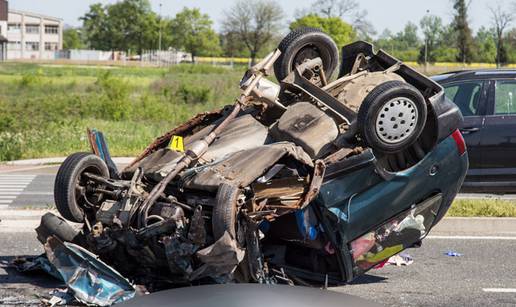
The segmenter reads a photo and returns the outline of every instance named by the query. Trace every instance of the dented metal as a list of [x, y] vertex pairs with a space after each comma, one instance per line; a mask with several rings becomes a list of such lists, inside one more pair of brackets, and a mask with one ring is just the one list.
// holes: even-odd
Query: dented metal
[[[436, 144], [434, 126], [425, 127], [426, 134], [395, 156], [367, 147], [357, 130], [358, 112], [368, 93], [378, 85], [394, 80], [408, 82], [414, 75], [404, 75], [401, 67], [362, 53], [352, 60], [352, 71], [333, 82], [327, 79], [321, 58], [308, 59], [295, 67], [289, 75], [277, 85], [265, 79], [281, 52], [277, 50], [247, 72], [241, 83], [242, 92], [233, 106], [215, 112], [201, 114], [159, 138], [117, 176], [106, 178], [85, 169], [75, 175], [74, 180], [87, 182], [84, 192], [97, 197], [87, 204], [79, 197], [59, 198], [58, 209], [64, 206], [78, 206], [84, 214], [84, 225], [76, 241], [134, 282], [151, 290], [205, 283], [244, 282], [303, 284], [310, 282], [348, 281], [366, 270], [357, 263], [351, 242], [380, 222], [397, 215], [445, 188], [436, 185], [432, 190], [405, 191], [401, 184], [386, 186], [388, 182], [417, 181], [404, 173], [412, 166], [416, 171], [432, 153]], [[365, 208], [381, 206], [363, 200], [368, 191], [376, 191], [373, 198], [378, 202], [389, 198], [391, 194], [382, 197], [382, 193], [413, 195], [387, 205], [385, 211], [368, 221], [363, 217], [355, 222], [350, 214], [362, 214], [352, 205], [355, 198]], [[53, 253], [60, 245], [53, 239], [49, 239], [53, 244], [46, 253], [58, 269], [62, 266]], [[184, 139], [184, 151], [175, 150], [168, 146], [175, 136]], [[394, 156], [406, 160], [402, 170], [390, 164]], [[438, 154], [449, 161], [450, 143]], [[459, 183], [462, 169], [458, 168], [449, 178]], [[422, 89], [423, 97], [428, 100], [436, 93]], [[56, 193], [68, 193], [64, 188], [56, 185]], [[94, 154], [100, 154], [101, 150], [92, 144]], [[421, 87], [426, 81], [410, 81]], [[46, 230], [39, 237], [53, 236]], [[374, 189], [384, 183], [383, 191]], [[104, 153], [110, 156], [105, 145]]]

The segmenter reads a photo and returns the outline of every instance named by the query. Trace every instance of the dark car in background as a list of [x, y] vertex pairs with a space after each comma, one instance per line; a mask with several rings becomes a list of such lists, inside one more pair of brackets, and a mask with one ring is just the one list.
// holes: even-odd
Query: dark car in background
[[447, 97], [456, 103], [465, 118], [460, 130], [465, 138], [469, 154], [470, 167], [462, 191], [470, 192], [511, 193], [516, 191], [516, 70], [470, 70], [442, 74], [431, 78], [443, 86]]

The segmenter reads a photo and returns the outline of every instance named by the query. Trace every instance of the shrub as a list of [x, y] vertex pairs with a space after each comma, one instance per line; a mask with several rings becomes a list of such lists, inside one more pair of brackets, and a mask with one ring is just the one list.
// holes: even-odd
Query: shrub
[[181, 98], [184, 103], [187, 104], [205, 103], [209, 101], [211, 96], [211, 89], [200, 86], [184, 84], [181, 84], [177, 90], [176, 95]]
[[23, 74], [21, 79], [20, 82], [20, 86], [26, 88], [38, 86], [42, 84], [43, 83], [42, 76], [43, 75], [38, 72], [36, 73], [27, 73]]
[[109, 119], [117, 121], [125, 119], [129, 116], [132, 111], [132, 106], [129, 100], [131, 90], [129, 85], [122, 79], [113, 77], [110, 71], [106, 71], [99, 75], [95, 84], [99, 88], [101, 96], [99, 97], [100, 106], [94, 102], [93, 106], [99, 109], [97, 111], [100, 118]]
[[15, 160], [21, 158], [23, 151], [22, 147], [23, 143], [22, 136], [20, 133], [0, 132], [0, 161], [4, 161]]

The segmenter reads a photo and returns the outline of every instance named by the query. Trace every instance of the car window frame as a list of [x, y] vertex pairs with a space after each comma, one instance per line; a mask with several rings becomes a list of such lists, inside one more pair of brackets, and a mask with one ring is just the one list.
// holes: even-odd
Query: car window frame
[[[488, 90], [489, 88], [486, 83], [490, 80], [480, 79], [462, 79], [460, 80], [456, 80], [448, 82], [443, 82], [439, 84], [444, 88], [445, 87], [471, 82], [476, 82], [480, 83], [481, 88], [480, 89], [479, 103], [477, 111], [477, 114], [468, 116], [466, 117], [486, 116], [487, 106], [490, 103], [488, 95]], [[456, 103], [450, 99], [454, 104]]]
[[493, 117], [515, 117], [516, 113], [510, 114], [495, 114], [496, 94], [496, 82], [510, 81], [514, 82], [516, 85], [516, 78], [494, 78], [490, 80], [489, 79], [489, 83], [488, 87], [489, 87], [488, 93], [489, 91], [488, 105], [487, 109], [486, 116]]

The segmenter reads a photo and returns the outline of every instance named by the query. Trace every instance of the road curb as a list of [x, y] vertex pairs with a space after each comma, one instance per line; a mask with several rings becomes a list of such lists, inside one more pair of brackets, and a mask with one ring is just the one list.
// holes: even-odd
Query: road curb
[[[431, 235], [512, 235], [516, 234], [516, 218], [502, 218], [472, 217], [465, 218], [457, 217], [447, 217], [441, 221], [431, 230]], [[39, 225], [39, 222], [42, 215], [48, 212], [58, 214], [56, 210], [52, 209], [41, 209], [25, 210], [8, 209], [4, 210], [0, 210], [0, 231], [8, 230], [12, 232], [32, 232], [35, 226]]]
[[447, 217], [438, 223], [433, 229], [431, 234], [438, 234], [443, 233], [460, 235], [467, 234], [471, 235], [478, 234], [489, 235], [512, 234], [516, 234], [516, 218], [503, 218], [481, 217]]
[[[33, 166], [53, 164], [59, 164], [63, 162], [67, 157], [53, 157], [51, 158], [31, 159], [19, 160], [9, 161], [0, 163], [9, 166]], [[114, 157], [113, 160], [116, 164], [129, 164], [136, 158], [132, 157]]]

